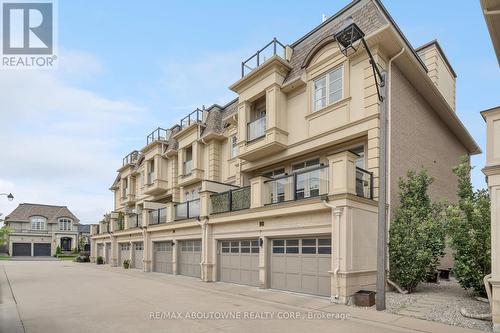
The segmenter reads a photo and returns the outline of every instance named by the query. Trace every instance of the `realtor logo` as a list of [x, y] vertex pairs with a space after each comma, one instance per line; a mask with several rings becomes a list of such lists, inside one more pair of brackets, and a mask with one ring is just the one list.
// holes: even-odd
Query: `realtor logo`
[[8, 1], [6, 0], [1, 2], [1, 14], [2, 22], [1, 26], [2, 30], [1, 34], [2, 40], [2, 68], [10, 67], [21, 68], [54, 67], [54, 62], [57, 58], [54, 53], [55, 31], [55, 18], [54, 1], [38, 1], [34, 0], [30, 1]]

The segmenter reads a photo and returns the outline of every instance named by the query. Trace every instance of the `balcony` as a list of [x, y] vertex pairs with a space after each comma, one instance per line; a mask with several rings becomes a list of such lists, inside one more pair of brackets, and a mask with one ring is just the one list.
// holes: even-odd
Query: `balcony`
[[139, 151], [135, 150], [133, 151], [123, 158], [122, 165], [123, 166], [131, 165], [135, 165], [137, 163], [141, 156], [141, 154]]
[[204, 119], [204, 111], [199, 109], [196, 109], [196, 110], [192, 112], [188, 115], [185, 117], [181, 119], [180, 124], [181, 130], [183, 130], [189, 127], [194, 124], [199, 124], [203, 123]]
[[267, 205], [299, 200], [316, 197], [328, 194], [328, 166], [321, 166], [312, 169], [296, 172], [290, 175], [286, 175], [273, 179], [264, 182], [264, 204]]
[[224, 192], [213, 194], [210, 197], [210, 214], [217, 214], [222, 213], [242, 210], [250, 208], [250, 201], [251, 191], [250, 187], [245, 187], [243, 188], [235, 189]]
[[265, 136], [266, 126], [266, 117], [265, 115], [247, 124], [247, 142], [250, 142], [264, 137]]
[[149, 225], [154, 225], [163, 224], [167, 223], [167, 212], [166, 208], [159, 208], [161, 209], [152, 210], [148, 212], [149, 216]]
[[129, 229], [134, 228], [138, 228], [142, 226], [142, 215], [140, 212], [139, 214], [135, 214], [131, 215], [128, 216], [128, 221], [127, 228]]
[[242, 78], [251, 72], [256, 69], [268, 60], [274, 56], [278, 56], [283, 59], [286, 59], [286, 47], [280, 42], [275, 38], [265, 46], [259, 50], [251, 56], [241, 64], [241, 76]]
[[171, 133], [170, 129], [167, 130], [159, 127], [156, 129], [147, 136], [147, 145], [149, 145], [157, 141], [168, 141], [170, 137]]
[[168, 191], [168, 181], [156, 178], [156, 173], [153, 171], [146, 174], [146, 182], [144, 190], [144, 194], [149, 195], [156, 195], [161, 194], [167, 191]]
[[200, 215], [200, 199], [194, 199], [194, 200], [183, 202], [185, 203], [179, 203], [175, 205], [175, 220], [181, 220], [193, 218], [201, 216]]
[[193, 160], [183, 161], [183, 175], [186, 176], [191, 174], [193, 169]]
[[124, 219], [120, 220], [117, 220], [115, 223], [115, 231], [120, 231], [125, 229], [125, 223]]
[[122, 204], [127, 205], [131, 205], [135, 203], [135, 198], [136, 200], [135, 194], [130, 193], [128, 190], [126, 190], [124, 195], [122, 192], [121, 202]]
[[369, 199], [373, 199], [373, 173], [358, 167], [356, 167], [356, 195], [360, 197], [368, 198]]

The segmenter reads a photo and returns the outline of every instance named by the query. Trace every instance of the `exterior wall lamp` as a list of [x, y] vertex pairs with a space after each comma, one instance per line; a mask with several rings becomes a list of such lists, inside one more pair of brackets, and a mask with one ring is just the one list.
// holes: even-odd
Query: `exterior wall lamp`
[[378, 98], [380, 102], [379, 110], [380, 114], [380, 140], [379, 163], [379, 187], [378, 210], [377, 252], [377, 271], [376, 294], [376, 308], [379, 312], [386, 309], [386, 270], [387, 256], [386, 252], [387, 246], [387, 171], [387, 105], [385, 101], [387, 94], [386, 75], [380, 71], [364, 38], [365, 34], [354, 22], [350, 15], [345, 21], [341, 30], [334, 35], [335, 40], [339, 43], [340, 51], [347, 57], [353, 54], [358, 50], [352, 45], [360, 39], [368, 55], [373, 72]]

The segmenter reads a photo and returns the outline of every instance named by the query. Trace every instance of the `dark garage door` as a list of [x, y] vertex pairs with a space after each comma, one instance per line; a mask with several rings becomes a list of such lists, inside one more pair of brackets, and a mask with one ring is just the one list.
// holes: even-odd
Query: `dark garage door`
[[50, 256], [51, 254], [51, 244], [49, 243], [35, 243], [34, 246], [34, 256]]
[[12, 256], [31, 256], [31, 243], [13, 243], [12, 246]]

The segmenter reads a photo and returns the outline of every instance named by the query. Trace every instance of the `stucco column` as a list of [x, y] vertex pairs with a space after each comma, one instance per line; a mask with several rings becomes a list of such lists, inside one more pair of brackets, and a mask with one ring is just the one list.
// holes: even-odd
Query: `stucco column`
[[250, 180], [251, 192], [251, 199], [250, 208], [255, 208], [264, 206], [266, 197], [265, 188], [265, 184], [264, 182], [269, 179], [265, 177], [260, 176], [258, 177], [253, 178]]
[[202, 244], [202, 260], [201, 265], [202, 277], [201, 275], [202, 281], [207, 282], [213, 281], [213, 275], [214, 277], [213, 270], [214, 264], [212, 260], [213, 256], [211, 254], [213, 250], [212, 233], [212, 226], [208, 222], [208, 217], [205, 217], [203, 222], [201, 222]]
[[329, 167], [328, 179], [329, 181], [329, 188], [328, 193], [329, 195], [342, 194], [356, 194], [356, 163], [357, 155], [349, 151], [345, 151], [343, 152], [327, 156]]
[[492, 298], [491, 302], [493, 325], [494, 332], [500, 333], [500, 107], [488, 110], [481, 113], [487, 124], [487, 142], [486, 165], [483, 171], [486, 176], [491, 200], [491, 251], [492, 275], [489, 281], [492, 286]]
[[177, 261], [178, 254], [177, 256], [178, 250], [178, 242], [175, 238], [171, 241], [173, 242], [172, 249], [172, 269], [173, 275], [177, 275], [177, 265], [178, 259]]
[[268, 276], [267, 271], [270, 266], [268, 256], [269, 258], [270, 240], [266, 237], [261, 237], [262, 241], [262, 247], [261, 245], [261, 241], [259, 238], [259, 267], [258, 265], [259, 271], [259, 288], [266, 289], [270, 287], [270, 281], [268, 280]]
[[151, 272], [152, 270], [152, 249], [151, 236], [150, 232], [147, 231], [147, 229], [143, 229], [143, 261], [144, 265], [143, 266], [143, 270], [146, 272]]
[[111, 260], [111, 266], [116, 267], [118, 264], [118, 250], [117, 237], [115, 236], [111, 236], [111, 252], [110, 256]]

